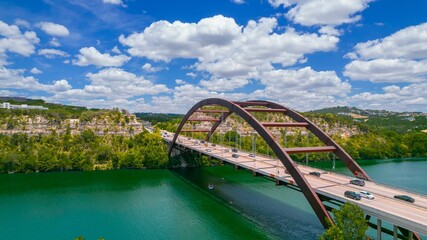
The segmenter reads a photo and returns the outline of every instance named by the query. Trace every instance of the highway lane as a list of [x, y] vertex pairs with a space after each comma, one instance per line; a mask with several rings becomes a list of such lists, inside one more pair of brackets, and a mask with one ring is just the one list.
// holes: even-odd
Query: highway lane
[[[347, 176], [318, 169], [302, 165], [297, 165], [301, 173], [305, 174], [308, 182], [318, 194], [321, 194], [343, 202], [348, 201], [358, 204], [366, 213], [386, 221], [422, 234], [427, 236], [427, 197], [420, 194], [416, 194], [405, 190], [368, 181], [365, 181], [365, 186], [361, 187], [349, 183], [352, 177]], [[291, 176], [285, 172], [285, 168], [279, 160], [263, 156], [249, 157], [250, 152], [243, 152], [239, 150], [237, 153], [232, 152], [230, 148], [217, 145], [213, 146], [209, 143], [202, 143], [198, 140], [179, 135], [177, 143], [178, 144], [202, 153], [254, 171], [288, 183], [295, 184]], [[371, 192], [375, 197], [374, 201], [364, 198], [358, 201], [344, 197], [344, 192], [348, 190], [358, 192], [363, 190]], [[393, 198], [398, 195], [409, 195], [415, 199], [415, 203], [410, 203]], [[171, 141], [173, 137], [172, 133], [167, 132], [161, 136], [167, 141]], [[308, 174], [313, 171], [320, 172], [322, 176], [318, 177]], [[232, 157], [233, 154], [238, 154], [238, 158]]]

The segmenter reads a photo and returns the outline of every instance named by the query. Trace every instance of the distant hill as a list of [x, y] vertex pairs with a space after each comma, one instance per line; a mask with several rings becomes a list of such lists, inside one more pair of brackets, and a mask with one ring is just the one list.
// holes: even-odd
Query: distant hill
[[21, 103], [31, 101], [33, 100], [31, 99], [20, 97], [1, 97], [0, 95], [0, 101], [3, 102], [19, 102]]
[[309, 113], [320, 114], [324, 114], [331, 113], [335, 115], [347, 118], [357, 122], [362, 122], [371, 127], [381, 130], [388, 130], [395, 131], [401, 133], [415, 131], [423, 131], [427, 130], [427, 113], [417, 112], [397, 112], [382, 110], [366, 110], [353, 107], [343, 106], [338, 107], [326, 108], [307, 112]]
[[[34, 105], [46, 107], [50, 109], [51, 110], [63, 110], [73, 112], [77, 111], [78, 112], [85, 111], [89, 110], [86, 107], [76, 106], [67, 105], [51, 103], [48, 103], [41, 99], [32, 99], [20, 97], [0, 97], [0, 102], [8, 102], [12, 104], [21, 105], [21, 104]], [[93, 109], [91, 110], [95, 110], [97, 109]]]
[[70, 131], [73, 133], [80, 133], [85, 130], [90, 129], [97, 135], [113, 134], [128, 135], [139, 133], [143, 131], [142, 124], [138, 122], [136, 116], [125, 110], [113, 109], [88, 109], [85, 107], [48, 103], [41, 99], [30, 99], [18, 97], [0, 97], [0, 102], [8, 102], [15, 105], [34, 105], [46, 107], [49, 109], [38, 109], [24, 108], [10, 109], [0, 108], [0, 134], [12, 135], [16, 133], [20, 133], [33, 135], [40, 134], [50, 134], [54, 129], [56, 133], [63, 133]]
[[179, 119], [179, 121], [185, 116], [182, 114], [173, 114], [155, 113], [135, 113], [136, 116], [141, 119], [153, 123], [151, 124], [155, 124], [161, 122], [167, 122], [173, 120], [178, 121]]

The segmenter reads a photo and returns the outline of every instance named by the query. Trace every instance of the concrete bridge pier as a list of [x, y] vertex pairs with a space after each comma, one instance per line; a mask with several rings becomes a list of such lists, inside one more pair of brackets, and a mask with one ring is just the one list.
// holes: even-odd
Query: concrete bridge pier
[[397, 234], [398, 229], [396, 225], [393, 225], [393, 240], [397, 240], [398, 238], [398, 232]]
[[173, 157], [177, 156], [181, 154], [181, 151], [179, 149], [175, 148], [173, 148], [173, 150], [171, 152], [171, 157]]
[[381, 219], [377, 219], [377, 240], [381, 240], [382, 238], [382, 223]]
[[421, 238], [416, 234], [414, 232], [398, 226], [399, 225], [392, 224], [392, 229], [383, 228], [382, 224], [383, 220], [378, 218], [377, 217], [376, 223], [376, 227], [375, 224], [368, 224], [375, 229], [376, 229], [377, 233], [376, 240], [381, 240], [382, 238], [382, 234], [383, 232], [389, 236], [391, 236], [393, 240], [401, 239], [410, 240], [420, 240]]

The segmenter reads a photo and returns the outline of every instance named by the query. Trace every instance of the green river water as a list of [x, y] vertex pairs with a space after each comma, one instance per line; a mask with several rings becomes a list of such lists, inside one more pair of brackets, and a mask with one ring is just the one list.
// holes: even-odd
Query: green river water
[[[107, 240], [118, 239], [316, 239], [324, 230], [301, 193], [283, 186], [277, 186], [271, 181], [262, 177], [253, 177], [250, 172], [242, 170], [237, 171], [232, 166], [170, 170], [126, 170], [106, 171], [0, 175], [0, 239], [70, 239], [82, 235], [88, 240], [103, 237]], [[410, 160], [375, 160], [359, 162], [372, 178], [380, 182], [427, 194], [427, 159]], [[332, 162], [315, 165], [326, 169], [332, 168]], [[347, 172], [338, 163], [335, 172]]]

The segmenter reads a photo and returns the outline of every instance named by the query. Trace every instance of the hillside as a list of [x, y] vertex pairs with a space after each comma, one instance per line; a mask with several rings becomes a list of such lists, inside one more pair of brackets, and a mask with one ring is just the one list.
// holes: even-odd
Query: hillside
[[[391, 113], [384, 111], [371, 112], [353, 108], [343, 108], [332, 109], [332, 113], [325, 110], [302, 113], [339, 144], [355, 159], [374, 159], [416, 157], [427, 157], [427, 134], [418, 130], [418, 122], [422, 122], [426, 117], [419, 113], [412, 115], [415, 120], [406, 120], [400, 118], [407, 118], [406, 113]], [[253, 129], [233, 113], [218, 128], [210, 141], [231, 146], [238, 146], [248, 151], [253, 148]], [[287, 147], [304, 147], [309, 143], [321, 147], [322, 143], [304, 128], [274, 128], [270, 128], [272, 134], [279, 143]], [[161, 114], [157, 114], [158, 120], [154, 119], [158, 128], [175, 132], [180, 122], [179, 118], [172, 118], [168, 121], [158, 121], [166, 117]], [[287, 122], [292, 121], [282, 114], [270, 113], [255, 113], [257, 119], [262, 122]], [[194, 122], [185, 124], [184, 129], [208, 129], [212, 128], [212, 122]], [[271, 155], [271, 152], [262, 138], [256, 137], [256, 145], [258, 153]], [[318, 154], [310, 154], [308, 158], [312, 161], [321, 161], [330, 159], [332, 155]], [[205, 133], [182, 133], [201, 139], [205, 137]], [[213, 117], [208, 114], [202, 113], [196, 113], [195, 118]], [[298, 161], [305, 159], [304, 155], [292, 156]], [[399, 119], [405, 123], [414, 125], [396, 124]], [[388, 116], [382, 116], [378, 114], [382, 112]]]
[[355, 122], [360, 122], [365, 124], [373, 130], [384, 130], [398, 132], [398, 133], [427, 131], [427, 113], [417, 112], [397, 112], [382, 110], [366, 110], [360, 109], [353, 107], [335, 107], [331, 108], [327, 108], [311, 111], [307, 114], [328, 114], [328, 113], [345, 118], [349, 119]]
[[[100, 169], [143, 168], [166, 168], [169, 163], [166, 148], [159, 134], [145, 131], [141, 123], [137, 121], [136, 116], [125, 110], [113, 109], [93, 109], [89, 110], [83, 107], [70, 106], [47, 103], [41, 100], [35, 100], [20, 98], [1, 98], [16, 106], [10, 109], [6, 108], [0, 108], [0, 155], [0, 173], [19, 173], [62, 171], [88, 171]], [[27, 106], [31, 105], [47, 107], [50, 109], [40, 108], [36, 109]]]
[[[49, 108], [51, 110], [58, 110], [65, 111], [71, 113], [75, 113], [77, 114], [88, 110], [86, 107], [76, 106], [67, 105], [51, 103], [48, 103], [41, 99], [31, 99], [20, 97], [0, 97], [0, 103], [3, 102], [9, 102], [10, 104], [14, 104], [19, 105], [23, 104], [35, 106], [41, 106]], [[91, 109], [94, 110], [98, 110], [96, 109]]]
[[179, 121], [185, 116], [182, 114], [170, 114], [152, 113], [135, 113], [136, 116], [141, 119], [149, 122], [153, 124], [156, 124], [160, 122], [165, 122], [173, 120], [179, 120]]
[[143, 129], [142, 124], [138, 122], [136, 116], [125, 110], [112, 109], [114, 110], [88, 109], [84, 107], [47, 103], [40, 99], [36, 100], [21, 98], [10, 98], [0, 97], [1, 102], [8, 102], [15, 105], [33, 105], [47, 107], [47, 110], [25, 108], [19, 109], [0, 109], [0, 134], [4, 134], [9, 135], [17, 133], [23, 133], [32, 135], [41, 134], [48, 134], [55, 132], [60, 134], [68, 131], [73, 134], [77, 134], [89, 129], [98, 135], [112, 134], [127, 135], [140, 133]]

